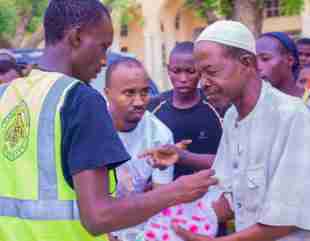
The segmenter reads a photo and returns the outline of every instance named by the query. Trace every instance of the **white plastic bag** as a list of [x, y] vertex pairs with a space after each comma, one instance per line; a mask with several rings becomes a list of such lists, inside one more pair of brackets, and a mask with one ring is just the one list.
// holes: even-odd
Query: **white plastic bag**
[[185, 229], [193, 233], [204, 235], [211, 237], [216, 237], [218, 230], [218, 222], [217, 217], [212, 207], [212, 203], [219, 198], [222, 193], [216, 192], [209, 192], [202, 198], [194, 202], [180, 205], [165, 209], [160, 213], [153, 217], [149, 220], [144, 228], [143, 238], [139, 236], [139, 240], [148, 241], [181, 241], [183, 240], [176, 235], [171, 227], [172, 223], [176, 223]]

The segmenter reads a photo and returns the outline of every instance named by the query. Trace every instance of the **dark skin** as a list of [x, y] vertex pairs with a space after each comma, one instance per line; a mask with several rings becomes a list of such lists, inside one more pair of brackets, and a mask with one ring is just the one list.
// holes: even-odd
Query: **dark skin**
[[[262, 86], [262, 82], [257, 73], [256, 62], [255, 57], [247, 54], [243, 54], [237, 60], [227, 54], [227, 50], [221, 45], [213, 42], [205, 41], [199, 41], [195, 47], [195, 57], [197, 61], [197, 69], [201, 72], [202, 78], [202, 82], [204, 89], [211, 97], [210, 99], [215, 102], [219, 101], [223, 98], [229, 98], [231, 102], [235, 105], [239, 115], [239, 121], [244, 118], [254, 109], [260, 95]], [[191, 233], [175, 225], [173, 227], [177, 234], [186, 241], [209, 241], [213, 240], [224, 241], [256, 241], [267, 240], [272, 241], [286, 236], [295, 231], [295, 227], [287, 226], [268, 226], [260, 224], [255, 224], [244, 230], [231, 235], [214, 239], [204, 236]], [[232, 211], [227, 207], [226, 214]]]
[[8, 83], [20, 77], [19, 73], [14, 69], [9, 70], [8, 72], [4, 73], [0, 73], [0, 84], [7, 83]]
[[300, 72], [297, 80], [297, 84], [301, 89], [305, 89], [307, 82], [309, 82], [310, 80], [310, 67], [304, 67]]
[[136, 127], [146, 111], [146, 107], [149, 102], [150, 98], [149, 93], [149, 81], [145, 71], [142, 67], [121, 65], [115, 69], [111, 75], [110, 85], [106, 87], [105, 92], [109, 100], [109, 109], [111, 113], [113, 118], [114, 124], [117, 130], [122, 131], [130, 131]]
[[[81, 222], [88, 232], [95, 236], [132, 226], [140, 223], [167, 207], [180, 203], [192, 201], [204, 195], [210, 185], [214, 185], [217, 181], [213, 176], [214, 172], [210, 170], [186, 177], [168, 185], [162, 187], [151, 192], [122, 199], [115, 199], [110, 196], [108, 187], [109, 180], [107, 168], [98, 168], [93, 170], [85, 170], [78, 173], [73, 176], [74, 187], [77, 197], [80, 212]], [[52, 71], [61, 73], [89, 82], [91, 78], [94, 78], [101, 67], [102, 60], [105, 59], [106, 50], [112, 42], [113, 36], [113, 31], [112, 24], [109, 18], [104, 15], [97, 23], [87, 27], [81, 28], [73, 28], [67, 31], [63, 39], [56, 44], [47, 46], [45, 53], [39, 64], [39, 68], [46, 71]]]
[[[200, 75], [196, 69], [195, 62], [193, 54], [189, 53], [176, 53], [171, 54], [168, 67], [168, 73], [173, 86], [173, 100], [172, 102], [173, 106], [179, 109], [188, 109], [198, 104], [201, 99], [200, 93], [197, 87], [200, 79]], [[186, 166], [190, 166], [196, 170], [200, 170], [207, 169], [211, 167], [214, 159], [214, 155], [208, 154], [197, 154], [186, 150], [186, 148], [176, 148], [175, 150], [177, 151], [180, 157], [179, 163]]]
[[106, 16], [93, 26], [77, 27], [68, 31], [63, 40], [54, 45], [47, 46], [43, 56], [39, 62], [39, 69], [51, 71], [60, 72], [76, 78], [88, 83], [91, 79], [96, 77], [101, 70], [103, 64], [102, 64], [106, 57], [106, 51], [112, 43], [113, 39], [113, 28], [110, 19]]
[[298, 52], [299, 53], [300, 65], [301, 69], [303, 69], [305, 65], [309, 65], [310, 63], [310, 44], [303, 44], [299, 43], [301, 44], [297, 44]]
[[15, 58], [14, 57], [10, 55], [5, 53], [1, 53], [0, 56], [0, 65], [3, 67], [8, 65], [12, 66], [10, 68], [6, 67], [5, 69], [0, 68], [2, 69], [2, 72], [0, 72], [0, 84], [4, 83], [8, 83], [20, 77], [21, 77], [20, 74], [17, 69], [16, 62]]
[[294, 63], [294, 59], [293, 56], [287, 53], [283, 53], [282, 48], [280, 41], [272, 37], [264, 36], [260, 38], [256, 41], [257, 46], [256, 48], [258, 59], [258, 66], [260, 77], [268, 81], [275, 87], [281, 91], [287, 94], [294, 96], [301, 97], [303, 93], [303, 90], [297, 86], [294, 76], [292, 72], [292, 67]]
[[176, 108], [183, 109], [187, 109], [192, 107], [199, 103], [201, 99], [200, 93], [197, 88], [199, 82], [200, 74], [196, 71], [195, 66], [195, 62], [192, 54], [188, 53], [173, 53], [170, 57], [168, 68], [168, 73], [173, 86], [173, 104]]

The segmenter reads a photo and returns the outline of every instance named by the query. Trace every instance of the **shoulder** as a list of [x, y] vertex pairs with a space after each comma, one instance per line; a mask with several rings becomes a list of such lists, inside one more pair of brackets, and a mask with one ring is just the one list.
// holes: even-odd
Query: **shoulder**
[[221, 118], [218, 112], [214, 106], [208, 102], [208, 101], [203, 95], [202, 100], [202, 104], [204, 107], [204, 111], [207, 112], [217, 120], [220, 122], [221, 122]]
[[270, 112], [276, 112], [279, 116], [279, 118], [284, 119], [290, 119], [295, 118], [296, 115], [303, 115], [307, 118], [310, 114], [309, 110], [302, 100], [301, 98], [290, 96], [270, 86], [269, 86], [267, 90], [267, 94], [265, 104], [268, 105], [269, 103], [269, 108]]
[[147, 130], [151, 130], [151, 135], [154, 140], [159, 141], [164, 144], [166, 144], [172, 140], [173, 140], [173, 135], [170, 129], [159, 119], [153, 114], [148, 111], [147, 110], [143, 118], [144, 124], [145, 122], [145, 127], [149, 129]]
[[151, 99], [148, 105], [148, 110], [152, 112], [156, 110], [154, 109], [160, 108], [159, 106], [164, 104], [165, 102], [166, 104], [167, 99], [169, 99], [172, 95], [172, 90], [164, 92], [157, 96], [151, 98]]
[[89, 105], [106, 104], [106, 102], [103, 96], [97, 90], [90, 86], [86, 84], [80, 82], [75, 85], [67, 94], [66, 98], [65, 99], [65, 106], [70, 107], [68, 106], [73, 106], [77, 108], [81, 105], [81, 104], [86, 103]]
[[79, 82], [81, 83], [77, 83], [70, 91], [69, 94], [73, 97], [79, 98], [83, 100], [83, 99], [88, 98], [94, 98], [99, 99], [104, 101], [104, 99], [103, 95], [98, 92], [97, 90], [90, 86], [91, 85], [86, 84]]
[[233, 104], [226, 112], [224, 116], [223, 123], [223, 129], [225, 130], [229, 129], [232, 124], [236, 123], [238, 117], [238, 113], [236, 108]]

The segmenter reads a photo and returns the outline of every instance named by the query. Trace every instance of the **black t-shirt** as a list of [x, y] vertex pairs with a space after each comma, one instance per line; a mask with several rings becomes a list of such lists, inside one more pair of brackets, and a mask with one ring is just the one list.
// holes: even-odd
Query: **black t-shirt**
[[[187, 109], [178, 109], [172, 105], [172, 91], [169, 91], [162, 94], [158, 97], [152, 99], [149, 105], [148, 109], [153, 112], [158, 118], [170, 128], [174, 136], [174, 141], [177, 142], [187, 139], [191, 139], [192, 143], [189, 145], [188, 150], [194, 153], [203, 154], [216, 154], [222, 134], [222, 127], [220, 118], [213, 107], [206, 100], [203, 95], [199, 103], [192, 107]], [[182, 175], [193, 174], [194, 169], [176, 163], [174, 176], [176, 178]]]
[[113, 125], [111, 117], [107, 109], [106, 103], [102, 95], [97, 91], [88, 85], [80, 83], [72, 88], [67, 95], [64, 105], [61, 111], [62, 138], [61, 149], [63, 172], [65, 178], [68, 184], [73, 188], [73, 183], [72, 176], [84, 170], [95, 169], [101, 167], [114, 168], [131, 158], [122, 143]]

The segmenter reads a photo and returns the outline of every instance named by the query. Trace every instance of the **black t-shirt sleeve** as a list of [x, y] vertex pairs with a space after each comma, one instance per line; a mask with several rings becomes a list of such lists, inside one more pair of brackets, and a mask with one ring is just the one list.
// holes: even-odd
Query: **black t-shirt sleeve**
[[148, 111], [153, 112], [161, 103], [170, 98], [172, 98], [172, 91], [166, 91], [168, 92], [164, 92], [159, 95], [152, 97], [147, 107]]
[[160, 104], [161, 100], [160, 96], [154, 96], [156, 97], [152, 97], [149, 102], [147, 108], [151, 113], [159, 104]]
[[[94, 169], [101, 167], [114, 168], [131, 158], [125, 149], [114, 127], [104, 99], [97, 91], [84, 84], [80, 84], [71, 90], [66, 99], [66, 101], [61, 113], [62, 119], [62, 129], [63, 133], [62, 144], [62, 156], [65, 176], [70, 176], [85, 170]], [[72, 183], [71, 176], [69, 182]]]

